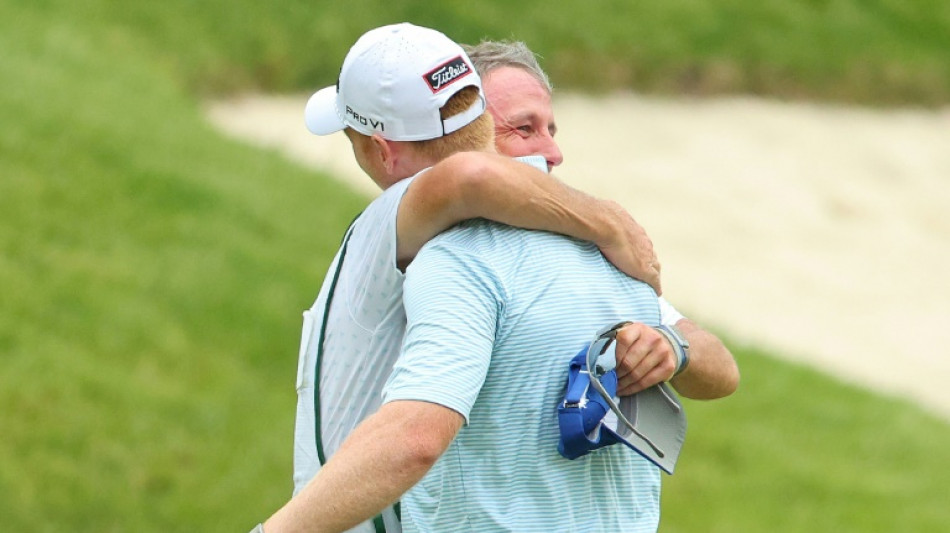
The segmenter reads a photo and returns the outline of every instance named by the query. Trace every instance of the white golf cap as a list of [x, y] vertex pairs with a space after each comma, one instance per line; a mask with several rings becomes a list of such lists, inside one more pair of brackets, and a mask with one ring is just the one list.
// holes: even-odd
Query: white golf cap
[[[457, 130], [472, 122], [484, 112], [486, 107], [480, 79], [468, 56], [459, 45], [440, 32], [406, 23], [401, 23], [373, 29], [366, 33], [352, 46], [344, 60], [337, 85], [321, 89], [310, 98], [305, 109], [305, 125], [314, 134], [327, 135], [349, 127], [365, 135], [379, 134], [385, 139], [399, 141], [417, 141], [437, 138]], [[478, 86], [480, 97], [467, 111], [442, 121], [439, 110], [453, 94], [468, 86]]]

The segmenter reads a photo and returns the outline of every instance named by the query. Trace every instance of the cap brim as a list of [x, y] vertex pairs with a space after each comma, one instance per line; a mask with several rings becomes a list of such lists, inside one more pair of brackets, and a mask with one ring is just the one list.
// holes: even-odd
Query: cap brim
[[663, 451], [662, 455], [656, 453], [652, 446], [622, 424], [609, 411], [605, 419], [604, 430], [614, 434], [618, 440], [652, 462], [668, 474], [673, 474], [674, 469], [685, 439], [687, 424], [685, 412], [675, 393], [666, 383], [661, 383], [631, 396], [620, 397], [619, 408], [629, 420], [634, 421], [641, 433]]
[[319, 90], [309, 98], [305, 108], [305, 123], [308, 130], [317, 135], [327, 135], [343, 130], [345, 126], [336, 109], [336, 98], [337, 94], [335, 85]]

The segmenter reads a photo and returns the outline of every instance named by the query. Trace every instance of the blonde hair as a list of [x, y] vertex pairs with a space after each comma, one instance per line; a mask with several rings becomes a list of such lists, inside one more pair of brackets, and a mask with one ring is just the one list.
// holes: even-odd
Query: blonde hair
[[[444, 136], [428, 140], [413, 142], [415, 149], [421, 154], [434, 160], [441, 160], [457, 152], [484, 150], [493, 146], [494, 138], [494, 124], [490, 113], [485, 112], [475, 120], [456, 131]], [[452, 117], [469, 109], [480, 98], [479, 94], [480, 88], [473, 86], [464, 88], [452, 96], [440, 110], [442, 120]]]
[[[494, 124], [491, 114], [486, 111], [473, 121], [465, 126], [447, 135], [433, 139], [418, 141], [405, 141], [420, 155], [435, 163], [457, 152], [491, 150], [494, 145]], [[478, 100], [480, 88], [473, 86], [467, 86], [449, 98], [440, 110], [440, 118], [444, 120], [461, 113], [470, 108]], [[352, 132], [351, 141], [359, 144], [361, 149], [368, 149], [370, 137], [351, 128], [347, 127], [348, 132]]]

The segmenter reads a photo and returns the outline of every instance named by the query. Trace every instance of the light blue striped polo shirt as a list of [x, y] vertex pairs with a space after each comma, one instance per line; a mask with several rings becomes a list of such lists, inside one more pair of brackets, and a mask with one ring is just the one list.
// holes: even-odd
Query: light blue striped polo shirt
[[428, 242], [407, 270], [403, 294], [408, 323], [403, 351], [385, 388], [385, 401], [418, 400], [441, 404], [463, 414], [468, 422], [426, 477], [402, 498], [403, 531], [528, 531], [549, 532], [656, 531], [659, 519], [660, 474], [657, 468], [626, 447], [613, 445], [572, 461], [558, 455], [557, 404], [563, 398], [569, 360], [606, 325], [626, 319], [659, 325], [660, 311], [657, 296], [648, 285], [624, 276], [606, 261], [593, 244], [543, 232], [520, 230], [482, 220], [466, 222]]

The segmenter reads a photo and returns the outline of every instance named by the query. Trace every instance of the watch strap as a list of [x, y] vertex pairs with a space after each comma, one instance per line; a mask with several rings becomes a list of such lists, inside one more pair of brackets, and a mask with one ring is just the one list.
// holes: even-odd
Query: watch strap
[[673, 326], [661, 325], [653, 328], [665, 336], [671, 345], [677, 358], [677, 364], [673, 377], [677, 376], [687, 369], [690, 361], [689, 347], [689, 343], [678, 329]]

